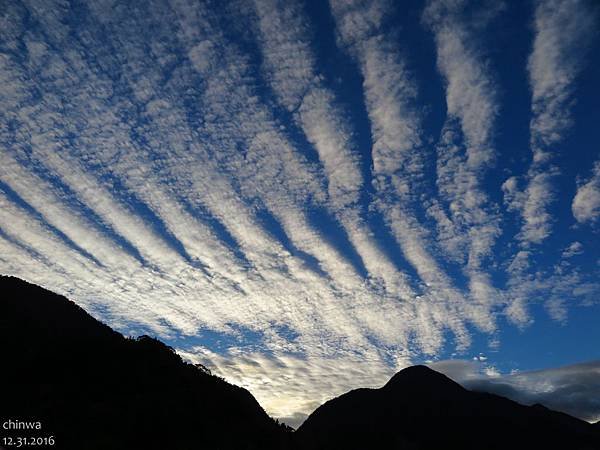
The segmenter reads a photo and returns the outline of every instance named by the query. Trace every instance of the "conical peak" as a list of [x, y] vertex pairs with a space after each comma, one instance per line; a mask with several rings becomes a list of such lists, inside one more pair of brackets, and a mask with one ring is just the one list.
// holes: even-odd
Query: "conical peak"
[[416, 365], [405, 368], [394, 375], [385, 386], [385, 388], [394, 388], [402, 386], [408, 388], [416, 388], [420, 386], [425, 386], [430, 389], [436, 386], [458, 386], [456, 383], [444, 375], [424, 365]]

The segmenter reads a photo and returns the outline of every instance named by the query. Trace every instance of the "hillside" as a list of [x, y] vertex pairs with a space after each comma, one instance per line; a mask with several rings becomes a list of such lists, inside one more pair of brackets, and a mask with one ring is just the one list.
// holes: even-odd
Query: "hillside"
[[[95, 320], [79, 307], [65, 298], [15, 278], [0, 277], [0, 339], [2, 351], [0, 418], [23, 421], [40, 421], [43, 429], [25, 435], [55, 436], [55, 448], [80, 449], [278, 449], [289, 434], [268, 416], [248, 391], [232, 385], [200, 368], [183, 362], [169, 347], [149, 337], [127, 339]], [[3, 431], [3, 436], [20, 434]]]
[[397, 373], [382, 389], [356, 389], [324, 404], [315, 411], [296, 432], [297, 445], [304, 450], [346, 450], [372, 448], [383, 449], [433, 449], [447, 448], [499, 450], [504, 449], [600, 449], [600, 439], [590, 424], [561, 413], [555, 412], [539, 405], [528, 407], [495, 395], [468, 391], [447, 377], [424, 366], [414, 366]]

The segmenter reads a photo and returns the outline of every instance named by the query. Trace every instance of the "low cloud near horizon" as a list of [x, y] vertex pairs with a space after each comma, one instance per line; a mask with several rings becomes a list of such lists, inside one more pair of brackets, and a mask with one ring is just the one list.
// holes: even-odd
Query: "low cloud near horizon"
[[444, 374], [469, 390], [485, 392], [496, 394], [526, 405], [540, 404], [550, 409], [566, 413], [592, 423], [600, 421], [600, 360], [587, 362], [547, 369], [501, 374], [477, 361], [459, 360], [446, 360], [428, 364], [429, 367]]

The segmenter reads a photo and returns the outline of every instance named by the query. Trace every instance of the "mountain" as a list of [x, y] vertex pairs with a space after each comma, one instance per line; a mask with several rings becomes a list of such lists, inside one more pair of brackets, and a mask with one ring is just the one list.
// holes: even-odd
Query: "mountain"
[[371, 449], [434, 450], [445, 448], [500, 450], [560, 449], [581, 450], [600, 449], [600, 438], [591, 425], [562, 413], [552, 411], [540, 405], [524, 406], [505, 398], [490, 394], [468, 391], [447, 377], [424, 366], [413, 366], [398, 373], [381, 389], [357, 389], [332, 400], [319, 407], [301, 426], [295, 433], [296, 446], [304, 450]]
[[[249, 392], [212, 375], [204, 368], [184, 363], [173, 350], [149, 336], [136, 339], [125, 338], [93, 318], [75, 304], [63, 297], [15, 278], [1, 276], [0, 281], [0, 358], [0, 418], [11, 430], [0, 429], [0, 438], [26, 436], [53, 437], [56, 449], [250, 449], [265, 450], [282, 448], [290, 437], [289, 430], [275, 422], [268, 416]], [[40, 422], [41, 430], [23, 430], [26, 422]]]

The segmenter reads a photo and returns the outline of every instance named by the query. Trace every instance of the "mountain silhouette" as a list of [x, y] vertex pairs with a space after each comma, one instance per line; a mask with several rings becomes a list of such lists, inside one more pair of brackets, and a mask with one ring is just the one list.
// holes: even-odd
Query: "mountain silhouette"
[[562, 413], [552, 411], [540, 405], [525, 406], [504, 398], [491, 394], [468, 391], [447, 377], [424, 366], [413, 366], [399, 372], [381, 389], [356, 389], [326, 403], [313, 412], [295, 433], [298, 448], [305, 450], [400, 449], [434, 450], [446, 448], [499, 450], [542, 449], [568, 449], [573, 450], [600, 449], [600, 440], [590, 424]]
[[[291, 433], [268, 416], [249, 392], [212, 375], [202, 367], [184, 363], [172, 349], [150, 337], [126, 338], [97, 321], [75, 304], [63, 297], [16, 278], [1, 276], [0, 281], [0, 337], [2, 361], [0, 375], [0, 417], [2, 421], [40, 421], [43, 429], [25, 433], [26, 436], [54, 436], [57, 449], [278, 449], [283, 446]], [[0, 428], [0, 437], [24, 435], [16, 430], [8, 431]]]
[[[357, 389], [329, 401], [314, 411], [296, 432], [270, 418], [248, 391], [232, 385], [213, 375], [204, 367], [184, 363], [172, 349], [150, 337], [126, 338], [93, 318], [82, 309], [65, 298], [16, 278], [0, 276], [0, 358], [0, 438], [23, 436], [54, 437], [53, 449], [280, 450], [383, 450], [494, 449], [600, 450], [600, 423], [593, 425], [538, 405], [528, 407], [495, 395], [468, 391], [445, 376], [424, 366], [414, 366], [398, 372], [381, 389]], [[5, 430], [2, 425], [8, 422], [41, 422], [41, 430]]]

